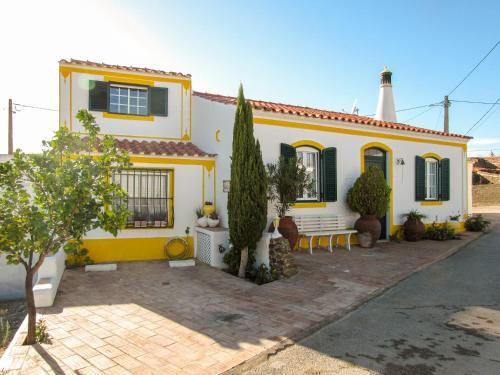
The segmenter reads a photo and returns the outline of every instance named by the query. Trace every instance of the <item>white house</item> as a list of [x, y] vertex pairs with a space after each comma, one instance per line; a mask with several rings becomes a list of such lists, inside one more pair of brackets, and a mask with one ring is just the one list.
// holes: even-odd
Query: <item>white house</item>
[[[119, 141], [119, 145], [130, 152], [133, 169], [115, 177], [130, 194], [129, 206], [132, 213], [128, 226], [115, 238], [100, 231], [90, 233], [84, 243], [96, 262], [164, 258], [163, 245], [167, 239], [186, 236], [186, 227], [192, 228], [186, 238], [193, 244], [192, 234], [196, 221], [195, 210], [208, 200], [215, 205], [224, 227], [227, 223], [227, 188], [230, 184], [230, 161], [236, 98], [192, 91], [191, 77], [184, 74], [74, 60], [60, 60], [60, 124], [80, 133], [84, 133], [75, 116], [79, 108], [87, 108], [94, 114], [103, 134], [113, 134]], [[403, 221], [402, 215], [415, 208], [427, 214], [429, 221], [445, 222], [451, 215], [468, 214], [468, 182], [466, 153], [469, 137], [397, 123], [390, 73], [386, 68], [381, 74], [381, 86], [376, 118], [256, 100], [250, 100], [254, 113], [255, 135], [260, 141], [265, 164], [276, 161], [281, 154], [298, 154], [316, 181], [316, 193], [304, 192], [293, 207], [291, 215], [324, 214], [342, 214], [352, 224], [357, 217], [346, 205], [347, 191], [367, 165], [378, 165], [383, 169], [392, 191], [389, 210], [383, 221], [383, 239], [395, 233]], [[162, 226], [155, 225], [161, 217]], [[270, 209], [269, 220], [275, 215]], [[137, 225], [139, 215], [143, 224]]]

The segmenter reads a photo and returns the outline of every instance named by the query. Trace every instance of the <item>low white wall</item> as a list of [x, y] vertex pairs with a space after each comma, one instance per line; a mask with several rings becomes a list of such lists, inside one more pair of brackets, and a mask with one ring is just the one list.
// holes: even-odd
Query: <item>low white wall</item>
[[25, 294], [24, 287], [26, 274], [25, 269], [23, 265], [13, 265], [7, 264], [6, 255], [0, 255], [0, 301], [10, 300], [15, 299], [24, 298]]

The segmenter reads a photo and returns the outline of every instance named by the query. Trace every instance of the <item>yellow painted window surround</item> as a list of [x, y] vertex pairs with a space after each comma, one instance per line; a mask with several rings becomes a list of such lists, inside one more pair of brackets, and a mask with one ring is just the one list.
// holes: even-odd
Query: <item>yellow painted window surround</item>
[[136, 115], [120, 114], [105, 112], [103, 112], [103, 117], [105, 118], [118, 119], [126, 120], [147, 121], [154, 121], [155, 116], [150, 115], [148, 116]]
[[[425, 200], [420, 202], [421, 207], [422, 206], [439, 206], [443, 205], [443, 201], [442, 201], [438, 199], [427, 199]], [[438, 161], [442, 160], [443, 158], [439, 155], [433, 152], [429, 152], [422, 155], [420, 156], [425, 159], [430, 158], [434, 159]], [[426, 179], [427, 181], [427, 177], [426, 175]]]

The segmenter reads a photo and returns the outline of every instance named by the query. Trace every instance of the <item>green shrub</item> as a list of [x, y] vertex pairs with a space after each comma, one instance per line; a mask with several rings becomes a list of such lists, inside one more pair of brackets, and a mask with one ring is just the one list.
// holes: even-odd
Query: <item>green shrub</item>
[[440, 241], [444, 241], [459, 238], [455, 234], [455, 230], [449, 226], [447, 222], [440, 224], [433, 222], [426, 230], [424, 236], [425, 239]]
[[72, 241], [67, 243], [65, 247], [65, 251], [68, 255], [66, 262], [66, 267], [69, 269], [73, 268], [82, 267], [89, 264], [94, 264], [93, 260], [89, 257], [88, 253], [88, 249], [81, 246], [83, 242], [79, 241]]
[[361, 216], [374, 215], [381, 219], [386, 213], [389, 206], [391, 189], [387, 183], [382, 170], [378, 167], [370, 166], [355, 182], [353, 187], [348, 190], [347, 201], [349, 206], [353, 211], [358, 212]]
[[409, 213], [402, 215], [405, 217], [409, 220], [415, 220], [420, 221], [428, 216], [424, 214], [415, 209], [413, 211], [412, 209]]
[[251, 280], [257, 284], [260, 285], [271, 282], [277, 279], [279, 277], [278, 276], [274, 270], [268, 268], [265, 264], [261, 264], [258, 268], [254, 268], [250, 273], [250, 280]]
[[466, 230], [474, 232], [485, 231], [491, 222], [487, 220], [480, 214], [478, 215], [469, 216], [466, 220], [464, 225]]
[[44, 343], [48, 341], [48, 336], [47, 327], [46, 323], [44, 319], [39, 319], [36, 323], [36, 328], [35, 332], [36, 340], [39, 343]]

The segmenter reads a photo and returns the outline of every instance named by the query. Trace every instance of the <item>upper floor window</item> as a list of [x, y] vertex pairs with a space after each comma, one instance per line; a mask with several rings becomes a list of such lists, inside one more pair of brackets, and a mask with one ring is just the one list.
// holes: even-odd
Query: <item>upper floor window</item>
[[310, 190], [304, 190], [297, 198], [297, 200], [319, 200], [319, 150], [311, 147], [298, 147], [296, 150], [298, 163], [300, 163], [310, 177], [314, 187]]
[[130, 87], [126, 86], [116, 85], [112, 84], [109, 89], [110, 101], [109, 112], [122, 114], [141, 115], [148, 115], [148, 92], [147, 88]]
[[425, 158], [425, 194], [426, 192], [425, 200], [438, 200], [438, 160], [431, 158]]
[[118, 114], [137, 116], [168, 116], [168, 88], [152, 86], [153, 87], [134, 85], [122, 84], [118, 82], [94, 81], [89, 81], [89, 109], [92, 111], [108, 112]]

